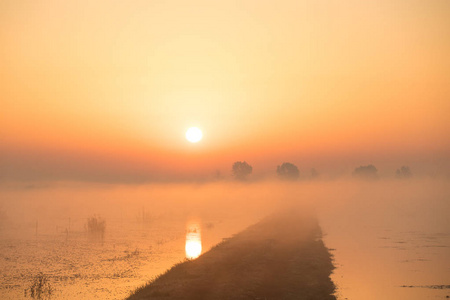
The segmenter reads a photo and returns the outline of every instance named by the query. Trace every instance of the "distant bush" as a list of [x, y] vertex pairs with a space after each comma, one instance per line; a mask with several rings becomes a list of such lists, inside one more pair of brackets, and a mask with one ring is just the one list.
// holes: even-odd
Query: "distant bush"
[[36, 299], [50, 299], [50, 298], [52, 294], [53, 290], [47, 276], [41, 272], [37, 275], [35, 276], [29, 289], [25, 289], [25, 298], [27, 295], [28, 290], [29, 290], [30, 296], [31, 298]]
[[224, 177], [223, 176], [220, 170], [216, 170], [214, 175], [213, 178], [215, 180], [220, 181], [218, 180], [223, 180]]
[[293, 164], [288, 162], [286, 162], [281, 165], [282, 166], [277, 166], [277, 175], [278, 175], [280, 179], [287, 180], [294, 180], [298, 179], [299, 175], [299, 171], [297, 167]]
[[397, 178], [406, 179], [412, 177], [412, 174], [409, 167], [407, 166], [402, 166], [401, 168], [396, 170], [396, 176]]
[[313, 167], [310, 171], [310, 177], [311, 179], [315, 179], [319, 177], [319, 175], [318, 171], [314, 168]]
[[99, 237], [103, 239], [104, 237], [105, 232], [106, 228], [106, 221], [97, 216], [94, 216], [87, 219], [87, 228], [88, 234], [89, 234], [94, 237]]
[[352, 175], [354, 176], [352, 177], [363, 179], [374, 179], [378, 178], [377, 170], [376, 167], [370, 164], [371, 165], [357, 167], [354, 171]]
[[232, 173], [235, 179], [240, 180], [245, 180], [249, 174], [250, 175], [252, 172], [252, 166], [250, 166], [247, 162], [243, 161], [242, 163], [241, 161], [237, 161], [233, 164], [232, 169]]

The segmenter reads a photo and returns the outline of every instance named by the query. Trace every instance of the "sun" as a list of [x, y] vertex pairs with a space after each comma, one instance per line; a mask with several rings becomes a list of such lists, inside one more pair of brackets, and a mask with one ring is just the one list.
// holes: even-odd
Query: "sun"
[[186, 132], [185, 136], [188, 141], [192, 143], [194, 143], [198, 142], [202, 139], [203, 135], [201, 130], [199, 128], [195, 127], [190, 127]]

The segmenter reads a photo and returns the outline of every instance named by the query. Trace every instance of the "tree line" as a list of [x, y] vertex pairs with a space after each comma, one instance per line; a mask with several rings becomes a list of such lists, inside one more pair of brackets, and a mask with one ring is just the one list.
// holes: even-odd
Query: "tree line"
[[[277, 166], [276, 171], [277, 176], [282, 180], [296, 180], [299, 178], [300, 174], [298, 167], [294, 164], [289, 162], [285, 162]], [[232, 173], [233, 177], [237, 180], [243, 181], [247, 180], [252, 173], [253, 167], [245, 161], [235, 161], [232, 166]], [[370, 164], [366, 166], [360, 166], [355, 169], [351, 175], [355, 178], [370, 180], [379, 178], [377, 169], [374, 165]], [[396, 177], [399, 178], [406, 179], [412, 177], [412, 172], [408, 166], [402, 166], [396, 170]], [[319, 176], [319, 174], [314, 168], [309, 172], [311, 172], [310, 177], [315, 178]]]

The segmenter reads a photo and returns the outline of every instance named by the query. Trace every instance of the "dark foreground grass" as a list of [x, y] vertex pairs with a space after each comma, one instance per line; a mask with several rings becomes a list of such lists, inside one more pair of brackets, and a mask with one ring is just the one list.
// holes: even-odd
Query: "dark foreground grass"
[[287, 212], [269, 217], [219, 244], [195, 260], [185, 262], [178, 264], [149, 284], [137, 290], [128, 299], [132, 300], [141, 299], [326, 299], [337, 299], [333, 296], [334, 286], [329, 276], [333, 269], [331, 256], [321, 240], [321, 231], [316, 219], [308, 215], [294, 211]]

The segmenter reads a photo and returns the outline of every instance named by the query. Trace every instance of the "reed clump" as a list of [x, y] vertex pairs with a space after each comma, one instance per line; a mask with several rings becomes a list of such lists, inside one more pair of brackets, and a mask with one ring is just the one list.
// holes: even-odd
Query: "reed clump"
[[86, 226], [88, 234], [92, 237], [99, 238], [103, 239], [105, 234], [106, 228], [106, 221], [98, 216], [94, 216], [88, 218]]
[[29, 296], [33, 299], [50, 299], [53, 292], [53, 289], [49, 281], [49, 277], [41, 272], [34, 277], [30, 287], [27, 289], [25, 289], [25, 298], [28, 294], [28, 290], [29, 292]]

